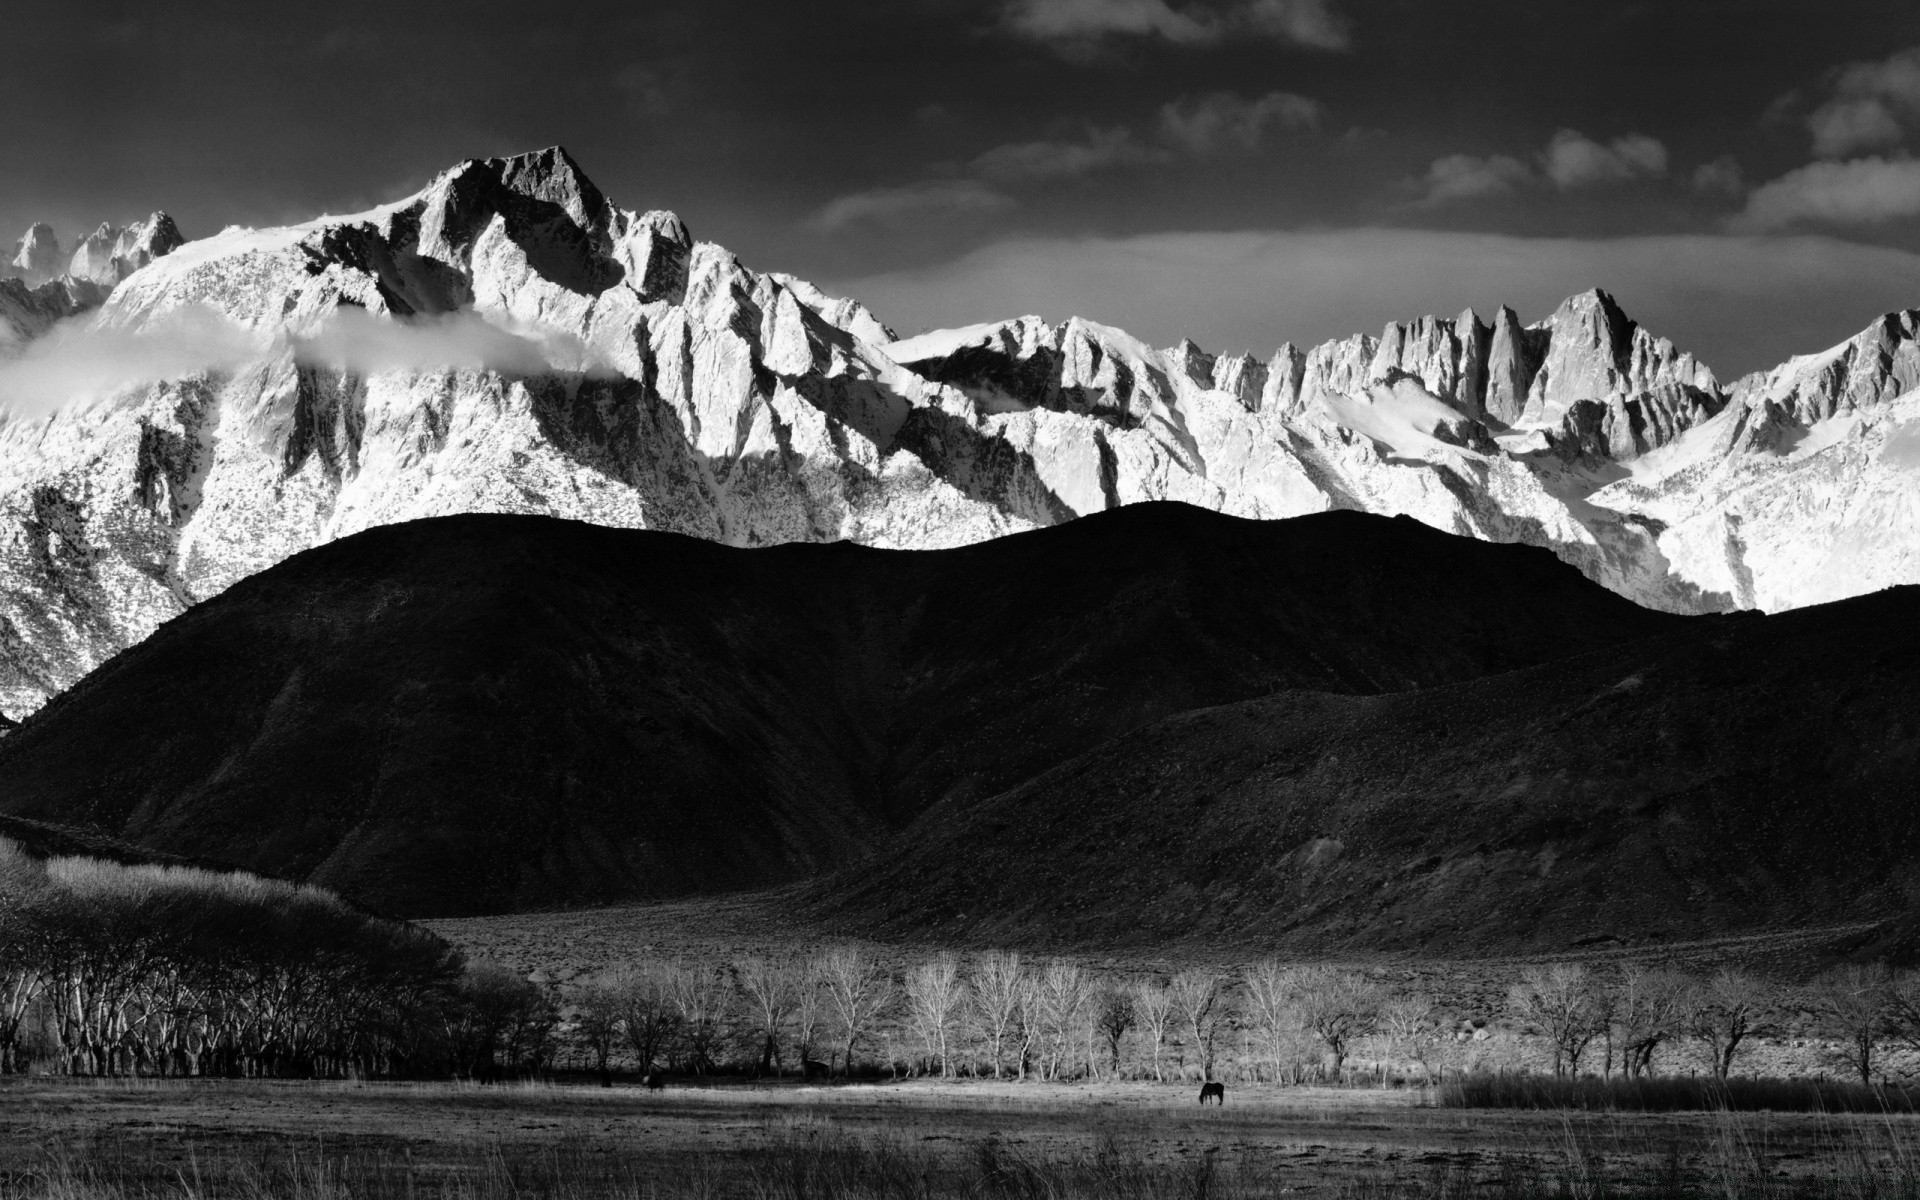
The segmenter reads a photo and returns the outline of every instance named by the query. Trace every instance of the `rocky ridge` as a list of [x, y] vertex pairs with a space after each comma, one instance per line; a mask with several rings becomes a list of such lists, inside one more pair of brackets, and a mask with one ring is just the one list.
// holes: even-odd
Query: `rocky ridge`
[[[1586, 292], [1530, 326], [1512, 312], [1421, 320], [1304, 350], [1287, 344], [1267, 359], [1153, 347], [1093, 321], [1025, 318], [897, 340], [870, 311], [789, 276], [752, 271], [669, 213], [620, 210], [559, 150], [460, 164], [414, 196], [369, 212], [272, 230], [231, 229], [119, 272], [93, 323], [107, 333], [160, 336], [181, 315], [211, 310], [258, 341], [247, 362], [66, 401], [50, 415], [0, 426], [0, 709], [19, 716], [186, 607], [298, 551], [373, 525], [461, 512], [526, 512], [686, 533], [734, 545], [845, 539], [883, 547], [951, 547], [1143, 500], [1173, 499], [1245, 517], [1276, 518], [1335, 508], [1406, 514], [1451, 533], [1545, 546], [1598, 581], [1646, 605], [1677, 612], [1788, 606], [1919, 577], [1920, 524], [1911, 520], [1914, 314], [1890, 316], [1846, 346], [1726, 388], [1699, 362], [1635, 324], [1605, 292]], [[157, 220], [137, 237], [117, 234], [96, 261], [131, 264], [168, 241]], [[344, 329], [386, 348], [369, 362], [313, 352]], [[515, 352], [460, 357], [445, 339], [478, 334]]]

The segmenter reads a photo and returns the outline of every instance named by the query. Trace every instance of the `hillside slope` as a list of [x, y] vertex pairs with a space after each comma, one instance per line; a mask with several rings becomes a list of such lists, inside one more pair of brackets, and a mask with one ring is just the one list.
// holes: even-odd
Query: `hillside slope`
[[1560, 662], [1419, 692], [1364, 697], [1290, 693], [1179, 715], [1099, 747], [1020, 788], [973, 807], [930, 810], [895, 856], [808, 885], [809, 907], [848, 929], [1019, 944], [1167, 945], [1184, 939], [1296, 950], [1422, 949], [1452, 953], [1701, 937], [1765, 928], [1896, 916], [1906, 909], [1920, 860], [1920, 588], [1907, 587], [1784, 614], [1701, 617], [1677, 634], [1600, 649]]
[[1339, 512], [1263, 524], [1172, 504], [1147, 504], [957, 550], [913, 552], [806, 543], [746, 551], [674, 534], [618, 530], [539, 517], [468, 515], [377, 528], [293, 557], [188, 610], [0, 739], [0, 813], [95, 828], [138, 845], [323, 884], [388, 913], [434, 916], [678, 895], [786, 881], [857, 859], [936, 804], [951, 810], [1004, 791], [1088, 749], [1181, 711], [1294, 689], [1363, 695], [1457, 682], [1685, 627], [1688, 620], [1636, 608], [1538, 549], [1458, 539], [1408, 520]]

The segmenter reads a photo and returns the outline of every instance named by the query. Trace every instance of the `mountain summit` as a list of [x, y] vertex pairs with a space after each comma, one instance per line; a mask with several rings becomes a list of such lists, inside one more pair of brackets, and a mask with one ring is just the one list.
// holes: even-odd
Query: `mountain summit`
[[375, 525], [460, 512], [532, 513], [687, 534], [735, 546], [845, 539], [881, 547], [951, 547], [1145, 500], [1172, 499], [1244, 517], [1275, 518], [1340, 508], [1411, 516], [1450, 533], [1543, 546], [1623, 596], [1673, 612], [1787, 608], [1920, 578], [1920, 521], [1914, 520], [1919, 313], [1891, 314], [1845, 345], [1728, 386], [1595, 290], [1528, 326], [1511, 310], [1414, 321], [1307, 349], [1284, 345], [1268, 358], [1209, 354], [1190, 343], [1162, 351], [1093, 321], [1027, 317], [897, 340], [871, 311], [788, 276], [752, 271], [669, 213], [620, 210], [559, 147], [452, 167], [415, 195], [368, 212], [275, 229], [234, 229], [163, 252], [172, 222], [87, 239], [85, 275], [31, 307], [0, 280], [0, 315], [24, 311], [15, 341], [36, 338], [60, 316], [102, 337], [208, 348], [206, 369], [169, 368], [107, 387], [50, 391], [0, 429], [0, 709], [19, 717], [170, 617], [296, 552]]

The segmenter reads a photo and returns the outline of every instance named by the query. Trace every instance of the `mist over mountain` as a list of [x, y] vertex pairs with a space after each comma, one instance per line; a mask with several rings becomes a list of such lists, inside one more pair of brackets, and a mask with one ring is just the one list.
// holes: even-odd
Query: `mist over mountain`
[[[1792, 608], [1920, 578], [1914, 505], [1915, 313], [1890, 313], [1844, 345], [1727, 383], [1595, 290], [1528, 324], [1512, 310], [1417, 320], [1321, 345], [1254, 357], [1212, 355], [1189, 343], [1161, 351], [1097, 323], [1024, 317], [898, 341], [873, 312], [789, 276], [753, 271], [670, 213], [620, 210], [557, 148], [455, 166], [415, 196], [368, 212], [272, 230], [233, 229], [183, 246], [168, 220], [88, 241], [59, 280], [0, 284], [20, 398], [0, 434], [0, 710], [21, 717], [175, 615], [297, 552], [379, 524], [464, 512], [530, 513], [681, 533], [734, 546], [841, 540], [901, 549], [957, 546], [1157, 498], [1263, 520], [1339, 508], [1410, 516], [1449, 533], [1544, 547], [1619, 594], [1673, 613]], [[170, 350], [149, 378], [78, 377], [59, 368], [96, 338]], [[19, 249], [37, 271], [58, 259], [35, 233]], [[201, 363], [176, 330], [214, 330]]]

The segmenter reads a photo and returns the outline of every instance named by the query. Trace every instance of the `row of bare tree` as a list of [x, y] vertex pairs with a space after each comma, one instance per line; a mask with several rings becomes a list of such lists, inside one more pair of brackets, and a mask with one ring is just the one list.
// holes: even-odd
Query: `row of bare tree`
[[1099, 975], [1068, 959], [1027, 962], [1016, 952], [987, 952], [964, 962], [955, 953], [937, 953], [895, 973], [862, 949], [840, 946], [806, 957], [748, 957], [730, 965], [652, 958], [591, 981], [576, 994], [574, 1032], [604, 1078], [623, 1057], [644, 1073], [663, 1068], [696, 1073], [716, 1070], [731, 1047], [735, 1065], [757, 1073], [850, 1073], [863, 1046], [889, 1064], [904, 1062], [909, 1073], [1051, 1079], [1118, 1076], [1127, 1043], [1137, 1041], [1141, 1071], [1163, 1080], [1174, 1067], [1210, 1078], [1228, 1041], [1254, 1049], [1276, 1079], [1306, 1054], [1329, 1059], [1336, 1074], [1357, 1038], [1383, 1032], [1409, 1047], [1442, 1034], [1433, 1002], [1418, 996], [1395, 997], [1366, 975], [1322, 966], [1258, 962], [1238, 980], [1204, 969], [1122, 976]]
[[[808, 956], [745, 958], [728, 965], [651, 957], [589, 983], [575, 995], [574, 1033], [604, 1076], [623, 1058], [643, 1070], [850, 1073], [864, 1050], [867, 1064], [903, 1064], [908, 1073], [1051, 1079], [1120, 1076], [1125, 1050], [1136, 1073], [1165, 1079], [1171, 1071], [1210, 1079], [1229, 1051], [1235, 1075], [1279, 1081], [1338, 1077], [1362, 1038], [1369, 1053], [1434, 1076], [1485, 1021], [1447, 1012], [1430, 997], [1364, 972], [1266, 959], [1230, 976], [1202, 969], [1127, 975], [1094, 972], [1065, 958], [1029, 962], [1016, 953], [934, 954], [895, 971], [861, 948], [839, 947]], [[1920, 975], [1895, 975], [1882, 968], [1848, 968], [1792, 988], [1737, 970], [1702, 976], [1630, 965], [1609, 972], [1560, 963], [1525, 969], [1507, 995], [1506, 1015], [1514, 1033], [1549, 1054], [1555, 1074], [1649, 1075], [1684, 1044], [1724, 1078], [1753, 1037], [1782, 1013], [1797, 1010], [1848, 1046], [1850, 1062], [1867, 1079], [1877, 1046], [1894, 1037], [1920, 1049]]]
[[1583, 1060], [1598, 1048], [1601, 1074], [1609, 1076], [1617, 1069], [1629, 1077], [1650, 1074], [1657, 1049], [1688, 1038], [1699, 1046], [1713, 1074], [1724, 1080], [1732, 1070], [1737, 1056], [1769, 1016], [1784, 1010], [1796, 1010], [1841, 1043], [1847, 1065], [1866, 1083], [1871, 1083], [1878, 1053], [1889, 1040], [1920, 1052], [1920, 972], [1893, 972], [1883, 965], [1849, 965], [1830, 970], [1797, 987], [1787, 987], [1746, 972], [1727, 969], [1705, 978], [1629, 964], [1606, 976], [1574, 963], [1528, 968], [1509, 992], [1509, 1010], [1550, 1043], [1555, 1074], [1578, 1074]]

